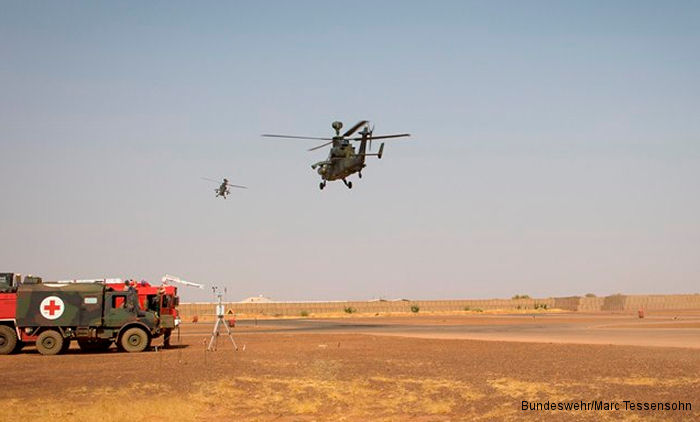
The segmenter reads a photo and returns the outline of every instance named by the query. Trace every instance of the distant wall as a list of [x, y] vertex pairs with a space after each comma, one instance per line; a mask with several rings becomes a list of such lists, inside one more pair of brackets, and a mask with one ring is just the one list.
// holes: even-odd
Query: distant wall
[[[532, 310], [546, 305], [547, 309], [558, 309], [583, 312], [624, 312], [635, 311], [641, 307], [646, 310], [700, 310], [700, 293], [690, 295], [615, 295], [604, 297], [568, 297], [537, 299], [512, 299], [404, 301], [342, 302], [266, 303], [226, 303], [225, 308], [237, 314], [268, 316], [299, 316], [303, 313], [314, 314], [344, 313], [345, 308], [350, 307], [359, 313], [410, 312], [413, 305], [418, 306], [421, 312], [442, 312], [472, 310]], [[206, 318], [214, 316], [215, 308], [214, 303], [183, 303], [179, 307], [183, 320], [188, 321], [195, 315]]]
[[623, 296], [623, 304], [624, 310], [635, 310], [641, 307], [648, 310], [677, 310], [700, 309], [700, 294], [694, 294], [692, 295], [637, 295]]

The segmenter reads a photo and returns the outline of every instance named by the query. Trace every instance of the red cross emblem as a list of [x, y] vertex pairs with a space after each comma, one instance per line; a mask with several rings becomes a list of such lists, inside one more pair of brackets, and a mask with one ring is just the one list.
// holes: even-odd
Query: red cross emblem
[[53, 320], [61, 317], [64, 311], [65, 307], [62, 299], [56, 296], [50, 296], [43, 299], [40, 305], [40, 312], [43, 317], [50, 320]]
[[57, 305], [56, 304], [54, 300], [50, 300], [49, 305], [45, 305], [44, 308], [44, 310], [48, 312], [50, 316], [53, 316], [57, 310], [61, 309], [61, 307]]

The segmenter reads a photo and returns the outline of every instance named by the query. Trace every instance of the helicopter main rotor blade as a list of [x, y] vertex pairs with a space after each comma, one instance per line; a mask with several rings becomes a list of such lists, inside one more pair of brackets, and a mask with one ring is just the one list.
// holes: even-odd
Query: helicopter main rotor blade
[[262, 137], [271, 137], [280, 138], [295, 139], [316, 140], [321, 140], [332, 141], [332, 138], [322, 137], [315, 137], [295, 136], [285, 135], [267, 134], [263, 134]]
[[231, 187], [245, 189], [249, 189], [246, 186], [231, 184], [230, 183], [225, 186]]
[[333, 143], [332, 139], [330, 142], [327, 142], [321, 145], [308, 149], [308, 151], [313, 151], [324, 147], [329, 145]]
[[220, 184], [223, 181], [219, 180], [216, 180], [208, 178], [202, 177], [201, 178], [201, 179], [213, 182]]
[[352, 127], [345, 132], [342, 136], [345, 137], [351, 136], [354, 132], [356, 132], [359, 128], [368, 123], [368, 121], [366, 120], [362, 120], [357, 123]]
[[[385, 139], [393, 138], [406, 137], [410, 136], [410, 134], [404, 134], [386, 135], [372, 136], [367, 138], [368, 140]], [[355, 141], [358, 141], [364, 139], [361, 137], [357, 138], [353, 138], [349, 140]]]

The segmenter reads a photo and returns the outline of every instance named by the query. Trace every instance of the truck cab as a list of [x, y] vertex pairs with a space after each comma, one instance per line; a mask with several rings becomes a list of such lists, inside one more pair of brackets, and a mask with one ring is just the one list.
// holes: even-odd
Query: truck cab
[[147, 309], [145, 310], [141, 309], [137, 292], [132, 290], [126, 291], [108, 291], [105, 292], [105, 303], [103, 317], [103, 327], [120, 327], [131, 322], [137, 321], [144, 324], [148, 327], [158, 327], [159, 323], [159, 319], [157, 313]]
[[[165, 347], [169, 347], [172, 331], [180, 325], [180, 318], [176, 308], [180, 305], [176, 287], [169, 285], [154, 286], [145, 281], [132, 283], [138, 293], [139, 303], [142, 309], [154, 312], [159, 318], [159, 327], [163, 334], [163, 343]], [[114, 284], [113, 286], [118, 290], [124, 286], [124, 284]]]

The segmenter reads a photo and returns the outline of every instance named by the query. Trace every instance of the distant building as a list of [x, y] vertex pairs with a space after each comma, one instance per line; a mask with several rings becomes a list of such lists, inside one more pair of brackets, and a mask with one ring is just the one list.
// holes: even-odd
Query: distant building
[[255, 296], [247, 298], [237, 303], [272, 303], [274, 302], [270, 299], [261, 295], [257, 296]]

